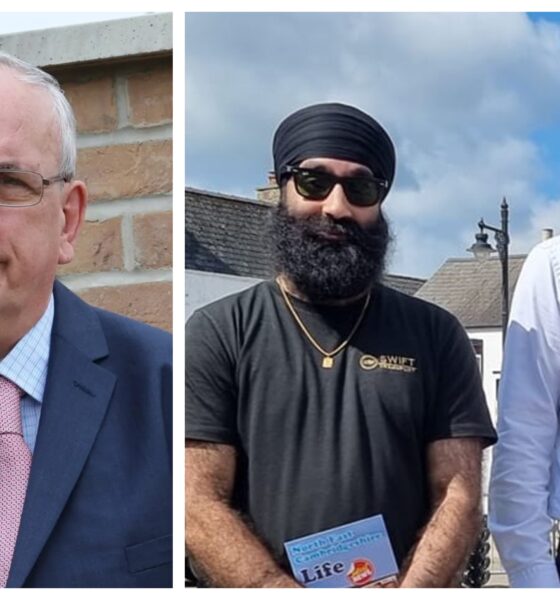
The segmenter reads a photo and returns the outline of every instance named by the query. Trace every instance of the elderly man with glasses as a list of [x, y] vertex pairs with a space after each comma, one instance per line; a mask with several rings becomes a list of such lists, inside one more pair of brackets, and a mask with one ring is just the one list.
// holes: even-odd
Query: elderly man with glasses
[[76, 155], [75, 127], [73, 113], [57, 82], [48, 74], [5, 53], [0, 55], [0, 587], [159, 587], [171, 585], [171, 485], [170, 458], [171, 338], [167, 333], [87, 305], [54, 279], [57, 266], [71, 261], [87, 202], [86, 184], [74, 178]]
[[[479, 530], [481, 449], [495, 440], [472, 347], [458, 321], [442, 309], [383, 286], [381, 280], [390, 233], [382, 208], [395, 174], [395, 153], [392, 141], [377, 121], [354, 107], [330, 103], [306, 107], [284, 119], [273, 141], [274, 167], [282, 198], [273, 213], [271, 234], [278, 277], [198, 310], [188, 322], [186, 342], [186, 497], [187, 507], [186, 540], [192, 569], [203, 585], [233, 587], [294, 587], [319, 584], [326, 587], [333, 573], [347, 575], [344, 585], [375, 583], [377, 567], [358, 553], [350, 566], [331, 557], [342, 548], [351, 551], [360, 540], [328, 546], [334, 536], [328, 530], [378, 515], [383, 518], [399, 572], [395, 584], [405, 587], [444, 587], [456, 584]], [[284, 543], [325, 531], [321, 539], [301, 544], [290, 569]], [[348, 541], [348, 531], [335, 539]]]

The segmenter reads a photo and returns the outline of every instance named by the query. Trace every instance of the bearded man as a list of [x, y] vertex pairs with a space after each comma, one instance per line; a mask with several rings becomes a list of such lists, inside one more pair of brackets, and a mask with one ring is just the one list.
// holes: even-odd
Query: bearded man
[[352, 106], [331, 103], [305, 107], [283, 120], [274, 137], [273, 150], [276, 176], [282, 197], [273, 217], [272, 233], [278, 277], [198, 310], [187, 324], [186, 345], [186, 542], [193, 569], [204, 585], [220, 587], [299, 587], [288, 566], [284, 542], [379, 514], [383, 516], [399, 570], [397, 584], [405, 588], [455, 585], [479, 531], [481, 449], [495, 440], [475, 359], [467, 337], [457, 320], [438, 307], [382, 286], [381, 279], [390, 233], [381, 208], [395, 177], [395, 152], [390, 137], [376, 120]]

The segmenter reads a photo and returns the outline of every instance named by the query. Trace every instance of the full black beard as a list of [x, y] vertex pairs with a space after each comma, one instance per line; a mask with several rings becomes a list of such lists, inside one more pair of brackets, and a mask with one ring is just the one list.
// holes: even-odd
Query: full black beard
[[[310, 301], [324, 301], [346, 299], [360, 294], [373, 284], [379, 281], [384, 273], [387, 251], [392, 238], [388, 224], [381, 211], [375, 223], [365, 228], [348, 218], [336, 220], [328, 216], [316, 215], [303, 218], [290, 215], [283, 199], [272, 213], [270, 230], [274, 249], [274, 262], [277, 273], [284, 273], [301, 293], [308, 297]], [[339, 233], [344, 235], [340, 240], [326, 239], [320, 235]]]

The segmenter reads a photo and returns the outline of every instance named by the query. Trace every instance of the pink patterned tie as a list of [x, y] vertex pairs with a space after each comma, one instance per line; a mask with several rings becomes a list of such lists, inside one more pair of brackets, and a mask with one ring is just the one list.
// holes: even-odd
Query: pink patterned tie
[[31, 462], [31, 453], [23, 438], [20, 409], [20, 400], [23, 392], [10, 381], [0, 375], [0, 587], [5, 587], [7, 582], [19, 527], [27, 486]]

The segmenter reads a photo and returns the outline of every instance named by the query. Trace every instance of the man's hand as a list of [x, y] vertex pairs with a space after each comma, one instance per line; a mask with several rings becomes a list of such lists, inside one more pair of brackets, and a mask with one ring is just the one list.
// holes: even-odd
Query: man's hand
[[416, 546], [406, 561], [401, 578], [401, 587], [451, 587], [458, 584], [467, 559], [474, 545], [481, 526], [480, 497], [482, 446], [479, 438], [455, 438], [435, 441], [428, 447], [427, 464], [433, 513]]
[[301, 586], [278, 566], [267, 549], [243, 521], [241, 517], [231, 509], [230, 502], [236, 466], [236, 450], [230, 445], [203, 442], [187, 441], [185, 455], [186, 463], [186, 545], [190, 556], [193, 560], [197, 575], [203, 577], [211, 587], [273, 587], [284, 588]]

